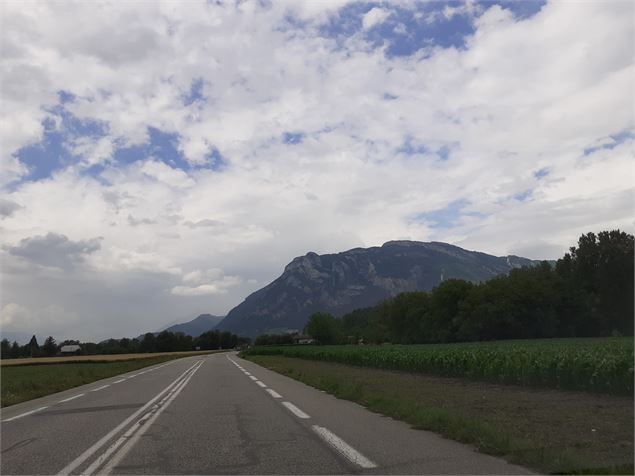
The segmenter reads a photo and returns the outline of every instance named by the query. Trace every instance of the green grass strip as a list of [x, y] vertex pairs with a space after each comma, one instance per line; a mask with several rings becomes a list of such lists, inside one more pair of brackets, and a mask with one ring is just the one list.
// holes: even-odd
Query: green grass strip
[[65, 390], [82, 385], [164, 362], [193, 355], [189, 353], [146, 358], [131, 360], [87, 362], [79, 361], [57, 364], [1, 366], [0, 371], [1, 384], [0, 391], [0, 405], [4, 407]]

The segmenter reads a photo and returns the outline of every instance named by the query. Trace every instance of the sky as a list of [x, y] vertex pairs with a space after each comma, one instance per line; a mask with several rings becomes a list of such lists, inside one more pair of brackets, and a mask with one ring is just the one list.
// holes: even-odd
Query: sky
[[0, 8], [1, 73], [0, 184], [1, 331], [4, 336], [35, 335], [90, 340], [137, 335], [208, 313], [223, 315], [252, 292], [275, 280], [294, 256], [376, 246], [390, 240], [442, 241], [499, 256], [513, 254], [535, 259], [558, 259], [583, 233], [618, 228], [633, 233], [634, 46], [634, 4], [629, 1], [417, 2], [297, 1], [65, 2], [2, 2]]

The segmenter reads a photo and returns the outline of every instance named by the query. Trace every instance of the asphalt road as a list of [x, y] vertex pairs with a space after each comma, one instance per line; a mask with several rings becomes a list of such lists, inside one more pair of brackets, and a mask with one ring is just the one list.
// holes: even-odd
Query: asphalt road
[[1, 447], [0, 474], [366, 474], [531, 474], [528, 470], [479, 453], [467, 446], [444, 439], [432, 433], [412, 429], [406, 424], [370, 412], [357, 404], [341, 400], [237, 357], [234, 353], [184, 358], [9, 407], [1, 411]]

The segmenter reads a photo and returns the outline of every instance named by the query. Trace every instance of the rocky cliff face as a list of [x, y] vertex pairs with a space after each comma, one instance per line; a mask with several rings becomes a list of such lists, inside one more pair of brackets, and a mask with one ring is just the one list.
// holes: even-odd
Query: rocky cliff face
[[387, 298], [406, 291], [429, 290], [445, 279], [457, 278], [478, 282], [509, 272], [512, 268], [534, 264], [531, 260], [514, 256], [497, 257], [483, 253], [468, 251], [458, 247], [438, 242], [390, 241], [381, 246], [365, 249], [359, 248], [336, 254], [319, 255], [311, 252], [295, 259], [285, 267], [283, 274], [269, 285], [251, 294], [239, 305], [230, 311], [217, 328], [252, 337], [265, 333], [283, 332], [289, 330], [302, 330], [311, 314], [320, 311], [340, 316], [357, 308], [371, 306]]

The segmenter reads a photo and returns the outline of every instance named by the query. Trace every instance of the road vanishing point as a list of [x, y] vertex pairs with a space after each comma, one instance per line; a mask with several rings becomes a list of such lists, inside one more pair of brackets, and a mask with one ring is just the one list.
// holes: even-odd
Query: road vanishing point
[[8, 407], [1, 411], [1, 474], [335, 474], [532, 474], [529, 470], [480, 453], [468, 446], [442, 438], [434, 433], [412, 429], [407, 424], [371, 412], [357, 404], [339, 399], [238, 357], [235, 352], [183, 358]]

